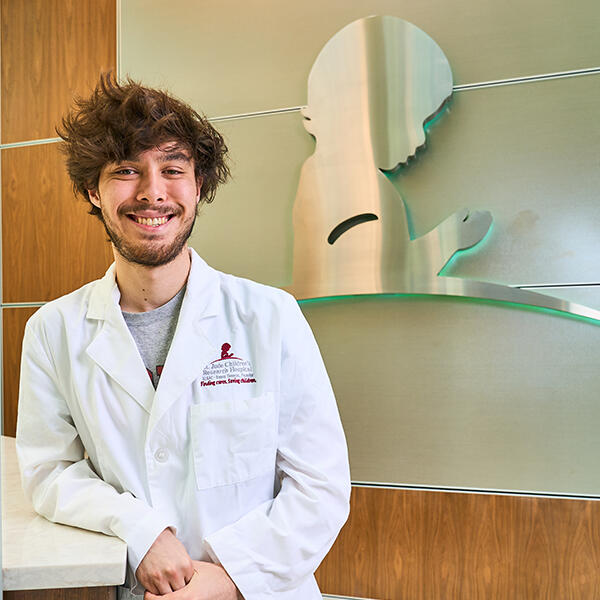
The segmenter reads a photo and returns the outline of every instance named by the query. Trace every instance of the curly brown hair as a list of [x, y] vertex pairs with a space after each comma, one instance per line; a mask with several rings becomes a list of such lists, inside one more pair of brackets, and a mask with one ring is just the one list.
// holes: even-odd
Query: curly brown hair
[[[65, 143], [61, 145], [66, 161], [67, 170], [72, 182], [74, 192], [89, 201], [88, 190], [97, 188], [101, 171], [106, 164], [128, 160], [167, 141], [178, 141], [189, 151], [194, 162], [196, 179], [203, 178], [200, 201], [208, 203], [213, 201], [218, 185], [226, 181], [230, 173], [225, 161], [227, 148], [223, 138], [206, 119], [188, 105], [164, 91], [146, 87], [128, 78], [124, 83], [118, 83], [111, 72], [101, 74], [99, 82], [89, 98], [76, 98], [73, 109], [62, 119], [62, 124], [55, 130]], [[101, 210], [90, 202], [90, 213], [101, 218]]]

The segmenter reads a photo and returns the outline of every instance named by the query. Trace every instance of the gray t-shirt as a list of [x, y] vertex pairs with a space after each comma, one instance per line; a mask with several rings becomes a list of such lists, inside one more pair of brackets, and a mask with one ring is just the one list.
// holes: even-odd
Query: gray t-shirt
[[154, 388], [157, 387], [175, 331], [186, 287], [185, 285], [171, 300], [162, 306], [150, 311], [139, 313], [131, 313], [123, 311], [123, 317], [135, 341]]

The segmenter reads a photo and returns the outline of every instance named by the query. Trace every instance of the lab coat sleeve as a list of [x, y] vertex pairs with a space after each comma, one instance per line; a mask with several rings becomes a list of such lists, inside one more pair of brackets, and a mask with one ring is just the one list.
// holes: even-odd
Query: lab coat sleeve
[[260, 600], [297, 587], [314, 572], [332, 545], [349, 512], [350, 479], [346, 443], [332, 389], [315, 340], [295, 300], [286, 295], [283, 317], [280, 411], [277, 466], [282, 476], [281, 489], [274, 499], [259, 506], [234, 523], [207, 536], [204, 542], [211, 557], [222, 564], [247, 600]]
[[24, 491], [36, 511], [51, 521], [117, 536], [128, 544], [128, 561], [134, 573], [150, 546], [163, 529], [170, 525], [158, 512], [129, 493], [120, 493], [113, 487], [99, 478], [88, 459], [84, 458], [84, 448], [74, 424], [49, 351], [27, 324], [23, 344], [16, 446]]

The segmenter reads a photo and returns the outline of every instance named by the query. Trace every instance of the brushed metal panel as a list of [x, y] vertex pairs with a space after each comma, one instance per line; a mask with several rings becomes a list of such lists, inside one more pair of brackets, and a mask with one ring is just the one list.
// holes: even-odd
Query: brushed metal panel
[[524, 84], [454, 93], [449, 109], [429, 128], [427, 147], [417, 155], [414, 162], [395, 174], [392, 180], [408, 207], [415, 236], [430, 230], [445, 216], [464, 206], [490, 211], [494, 219], [491, 231], [475, 252], [466, 251], [455, 257], [452, 264], [443, 271], [444, 275], [512, 284], [600, 282], [599, 255], [600, 205], [598, 201], [600, 132], [595, 116], [600, 98], [600, 74], [582, 77]]
[[121, 0], [121, 74], [129, 73], [152, 84], [163, 84], [211, 116], [239, 113], [305, 104], [307, 76], [313, 61], [325, 43], [340, 29], [352, 21], [373, 14], [398, 16], [420, 27], [438, 43], [449, 58], [457, 84], [600, 66], [600, 9], [596, 0], [578, 0], [569, 3], [562, 0], [529, 0], [523, 3], [462, 0], [451, 2], [426, 0], [418, 2], [391, 0], [330, 0], [326, 3], [310, 0], [298, 3], [257, 0], [253, 2], [237, 2], [233, 0], [170, 0]]
[[222, 132], [230, 149], [232, 180], [218, 191], [214, 203], [202, 207], [189, 243], [213, 266], [228, 272], [254, 279], [260, 282], [278, 286], [288, 285], [291, 280], [293, 235], [292, 224], [292, 207], [302, 162], [312, 151], [314, 144], [303, 128], [301, 116], [295, 113], [215, 123], [216, 127]]
[[[508, 284], [600, 282], [598, 231], [600, 227], [600, 171], [597, 167], [600, 129], [594, 126], [600, 89], [600, 75], [582, 77], [455, 93], [448, 111], [430, 126], [427, 144], [408, 165], [394, 176], [394, 185], [408, 206], [415, 235], [422, 235], [464, 206], [490, 211], [494, 219], [492, 229], [474, 251], [462, 252], [444, 271], [444, 275]], [[215, 204], [202, 208], [191, 243], [214, 266], [273, 285], [290, 286], [292, 279], [293, 232], [292, 211], [303, 163], [314, 150], [314, 140], [303, 130], [300, 112], [216, 123], [225, 134], [232, 153], [234, 179], [219, 191]], [[553, 294], [570, 301], [579, 302], [576, 296]]]
[[304, 302], [302, 308], [319, 342], [336, 394], [349, 444], [352, 479], [357, 481], [590, 495], [600, 495], [600, 471], [597, 465], [600, 452], [600, 404], [597, 399], [600, 377], [596, 359], [600, 351], [599, 326], [534, 310], [521, 310], [504, 304], [444, 298], [400, 296], [370, 297]]

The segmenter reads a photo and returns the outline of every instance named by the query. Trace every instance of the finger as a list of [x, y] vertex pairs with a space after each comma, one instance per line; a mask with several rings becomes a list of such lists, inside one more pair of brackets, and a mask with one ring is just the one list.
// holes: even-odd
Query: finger
[[[143, 585], [147, 592], [148, 592], [156, 596], [158, 596], [165, 592], [163, 592], [161, 586], [162, 579], [160, 574], [155, 575], [146, 577], [143, 580], [138, 577], [138, 581]], [[167, 591], [171, 591], [169, 588]]]
[[190, 582], [196, 571], [192, 560], [190, 560], [185, 570], [184, 575], [185, 582], [186, 584]]
[[[172, 590], [175, 591], [182, 589], [186, 584], [187, 583], [183, 575], [179, 574], [178, 575], [173, 577], [169, 582]], [[193, 572], [192, 570], [192, 574], [193, 576]]]
[[189, 591], [187, 588], [183, 588], [177, 591], [173, 591], [163, 595], [155, 595], [147, 592], [149, 597], [144, 596], [144, 600], [191, 600], [192, 597], [189, 595]]
[[[164, 594], [154, 594], [150, 592], [146, 591], [144, 595], [144, 600], [168, 600], [172, 598], [176, 592], [170, 591]], [[179, 595], [176, 595], [175, 598], [180, 599]]]
[[153, 595], [157, 595], [159, 594], [159, 590], [158, 589], [155, 585], [150, 583], [148, 584], [143, 583], [143, 584], [146, 588], [146, 591], [149, 593]]
[[191, 590], [188, 586], [190, 585], [192, 581], [198, 574], [196, 570], [193, 570], [191, 578], [187, 585], [184, 583], [181, 587], [177, 589], [169, 587], [168, 591], [157, 594], [147, 591], [144, 596], [144, 600], [185, 600], [192, 597], [189, 594]]
[[157, 581], [156, 580], [155, 585], [157, 589], [157, 596], [163, 596], [173, 591], [173, 590], [168, 580], [164, 579], [161, 579]]

